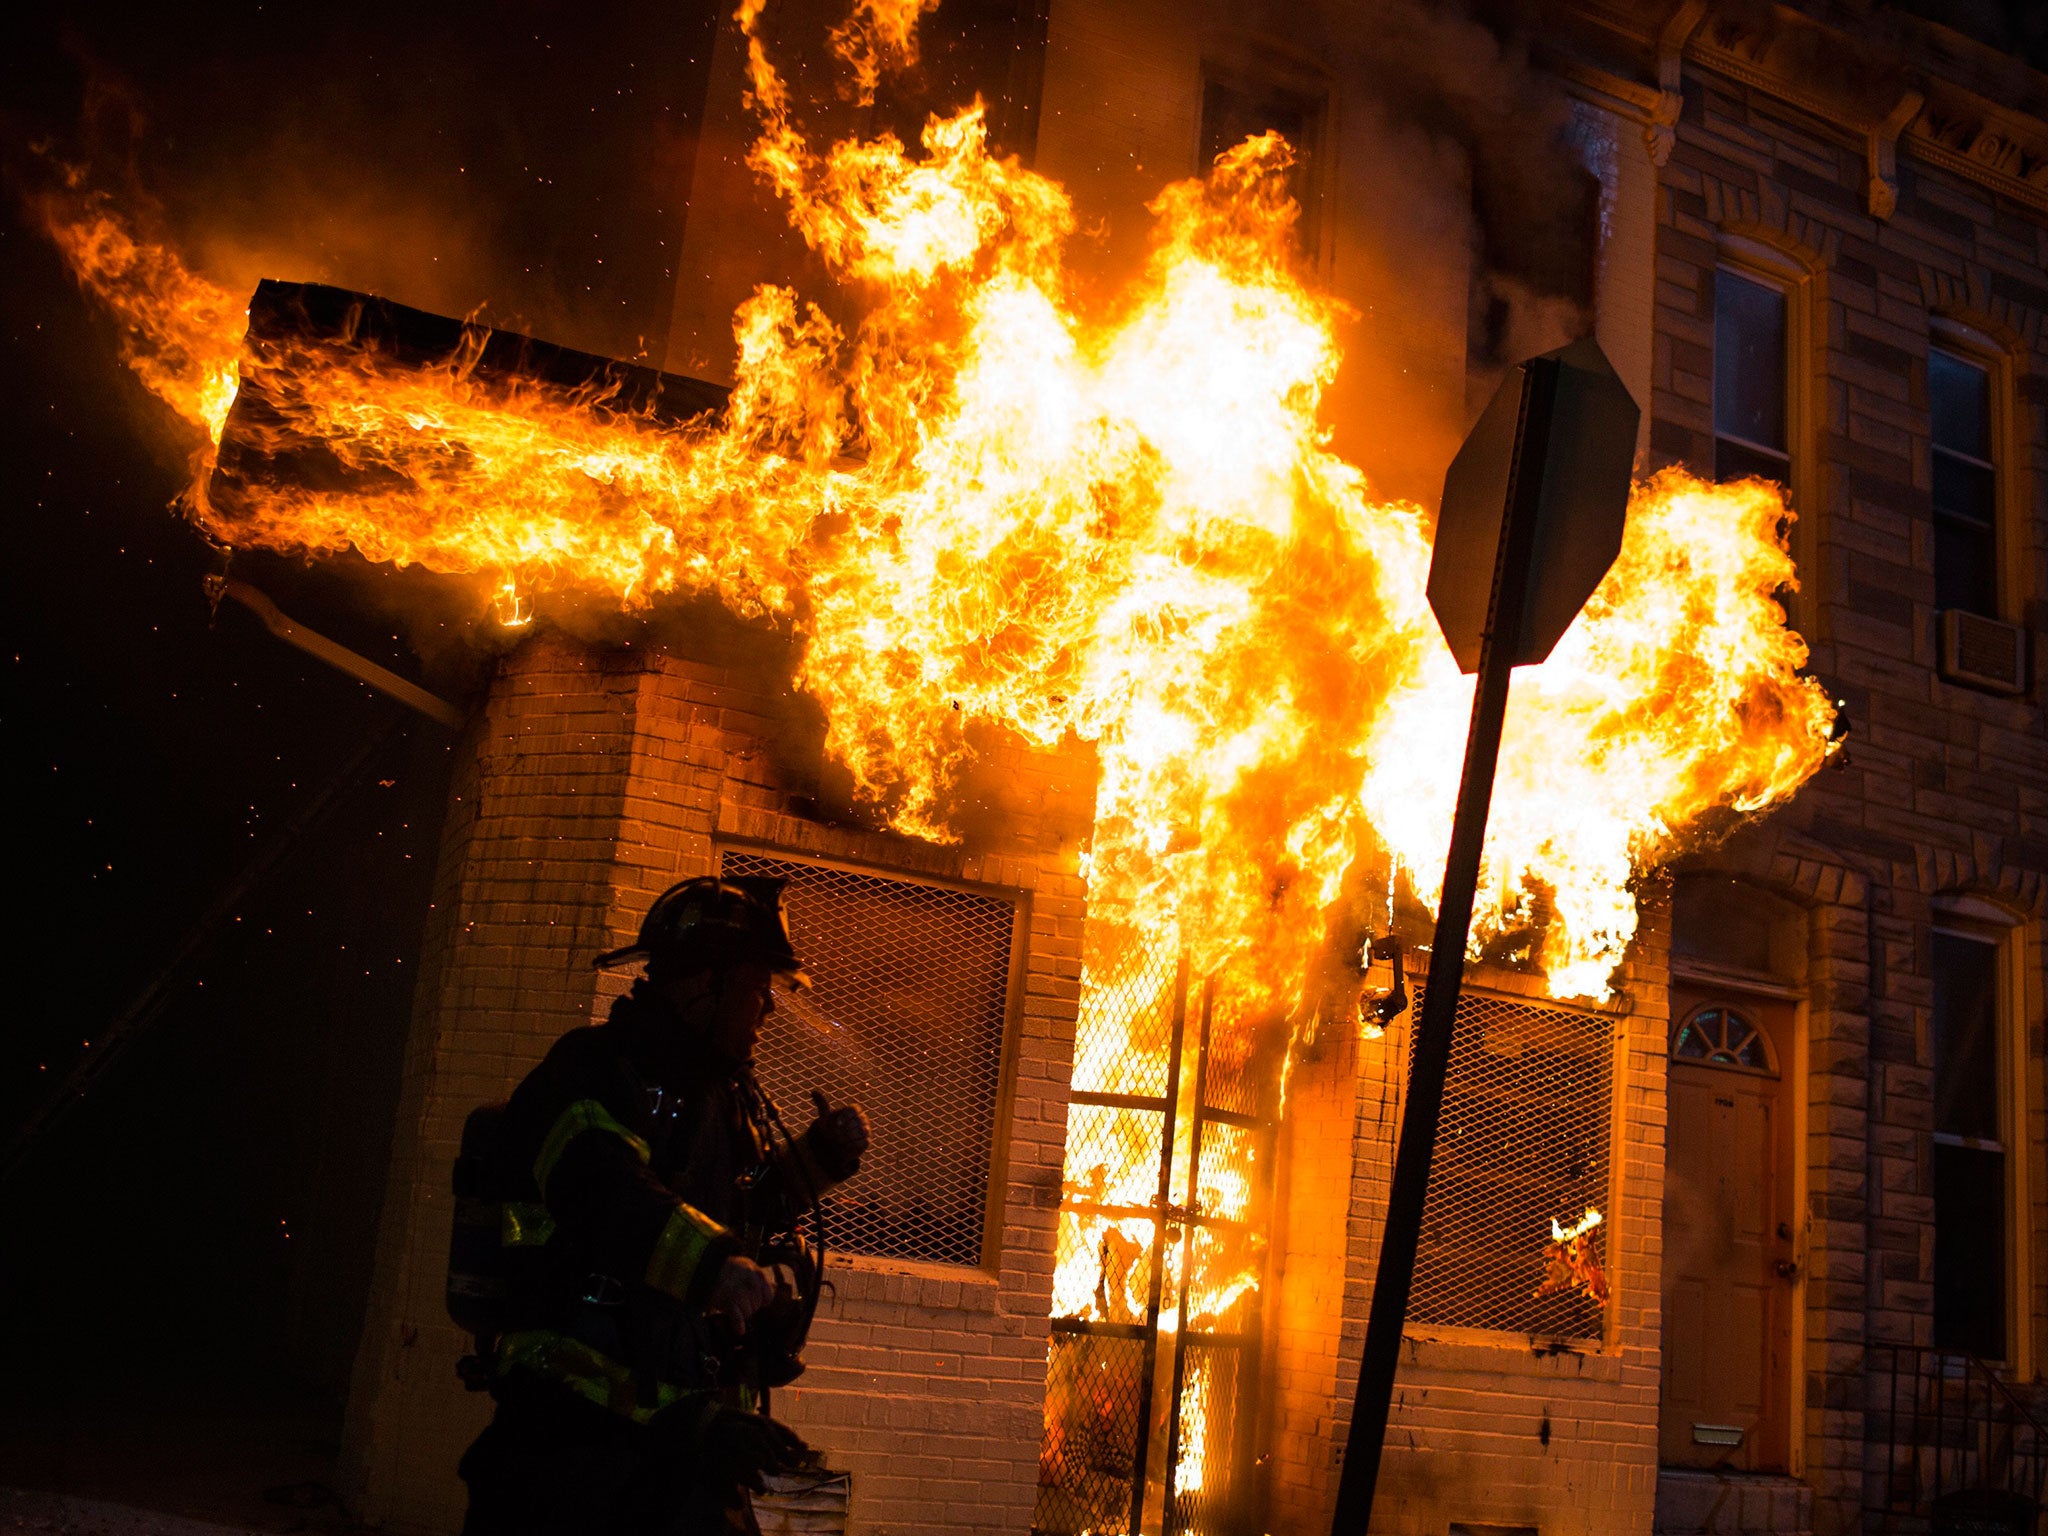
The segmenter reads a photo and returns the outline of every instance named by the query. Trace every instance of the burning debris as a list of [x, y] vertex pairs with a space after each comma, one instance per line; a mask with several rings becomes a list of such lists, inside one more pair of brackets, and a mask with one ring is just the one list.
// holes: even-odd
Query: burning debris
[[1597, 1306], [1604, 1307], [1608, 1298], [1608, 1286], [1600, 1258], [1597, 1231], [1605, 1219], [1598, 1209], [1589, 1209], [1569, 1228], [1562, 1227], [1554, 1217], [1551, 1221], [1551, 1238], [1545, 1250], [1546, 1271], [1542, 1282], [1534, 1293], [1536, 1299], [1577, 1290]]

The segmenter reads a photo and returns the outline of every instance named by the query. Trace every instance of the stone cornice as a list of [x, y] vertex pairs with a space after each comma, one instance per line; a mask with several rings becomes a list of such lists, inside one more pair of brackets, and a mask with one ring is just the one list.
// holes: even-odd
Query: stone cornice
[[[1853, 28], [1857, 18], [1819, 0], [1802, 8], [1780, 3], [1760, 26], [1752, 9], [1731, 12], [1691, 0], [1677, 5], [1628, 5], [1612, 0], [1567, 0], [1571, 18], [1616, 45], [1587, 53], [1554, 46], [1539, 49], [1540, 58], [1581, 93], [1605, 98], [1645, 123], [1653, 155], [1661, 162], [1676, 118], [1674, 60], [1762, 92], [1864, 144], [1868, 164], [1867, 207], [1878, 218], [1890, 217], [1896, 201], [1895, 156], [1899, 150], [2040, 212], [2048, 213], [2048, 80], [2025, 65], [1938, 25], [1907, 17], [1878, 41]], [[1861, 78], [1845, 86], [1848, 70], [1823, 73], [1800, 61], [1830, 58], [1858, 60]], [[1645, 51], [1655, 54], [1658, 81], [1640, 78]], [[1998, 87], [2006, 102], [1984, 94]]]

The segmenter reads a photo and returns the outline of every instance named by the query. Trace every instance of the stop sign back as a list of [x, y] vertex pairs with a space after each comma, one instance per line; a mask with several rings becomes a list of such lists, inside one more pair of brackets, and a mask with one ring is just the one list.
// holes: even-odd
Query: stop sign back
[[1511, 368], [1448, 468], [1437, 524], [1427, 591], [1432, 610], [1463, 672], [1477, 671], [1502, 533], [1516, 504], [1533, 517], [1528, 558], [1520, 572], [1502, 567], [1501, 580], [1526, 582], [1521, 602], [1504, 605], [1503, 612], [1520, 612], [1518, 634], [1506, 637], [1514, 667], [1544, 661], [1620, 551], [1640, 411], [1595, 340], [1589, 336]]

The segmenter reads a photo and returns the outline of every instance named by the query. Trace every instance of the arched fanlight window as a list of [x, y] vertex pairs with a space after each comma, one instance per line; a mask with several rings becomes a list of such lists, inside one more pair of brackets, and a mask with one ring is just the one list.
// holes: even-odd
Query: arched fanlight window
[[1767, 1040], [1757, 1025], [1740, 1011], [1721, 1005], [1708, 1005], [1694, 1011], [1672, 1031], [1670, 1054], [1674, 1060], [1769, 1073], [1774, 1070]]

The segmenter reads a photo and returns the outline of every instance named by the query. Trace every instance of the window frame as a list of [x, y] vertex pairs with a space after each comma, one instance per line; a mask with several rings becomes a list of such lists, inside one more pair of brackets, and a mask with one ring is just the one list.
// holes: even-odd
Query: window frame
[[1294, 96], [1313, 109], [1314, 142], [1294, 147], [1298, 156], [1301, 214], [1297, 229], [1297, 257], [1310, 270], [1326, 269], [1336, 223], [1331, 213], [1331, 182], [1338, 96], [1333, 80], [1320, 63], [1301, 58], [1264, 39], [1236, 47], [1204, 50], [1196, 71], [1190, 157], [1195, 177], [1206, 177], [1212, 167], [1204, 154], [1209, 93], [1212, 86], [1245, 94], [1274, 93]]
[[[1994, 947], [1996, 984], [1994, 1057], [2001, 1077], [1996, 1089], [1999, 1135], [1995, 1146], [1985, 1138], [1929, 1130], [1928, 1193], [1931, 1200], [1933, 1147], [1940, 1145], [2000, 1152], [2004, 1160], [2004, 1263], [2005, 1359], [1993, 1363], [2017, 1379], [2030, 1380], [2035, 1376], [2031, 1281], [2034, 1228], [2031, 1205], [2031, 1148], [2027, 1143], [2029, 1061], [2022, 1012], [2026, 995], [2026, 931], [2011, 913], [1982, 898], [1955, 895], [1937, 904], [1928, 932]], [[1931, 1006], [1927, 1017], [1926, 1060], [1934, 1062], [1933, 1020]]]
[[1713, 349], [1710, 383], [1714, 421], [1713, 437], [1716, 447], [1716, 472], [1718, 476], [1718, 445], [1725, 440], [1759, 457], [1785, 461], [1784, 483], [1790, 488], [1793, 467], [1792, 342], [1794, 295], [1784, 283], [1721, 259], [1715, 265], [1716, 282], [1723, 273], [1778, 295], [1784, 306], [1784, 320], [1781, 388], [1783, 392], [1783, 449], [1775, 448], [1722, 430], [1718, 413], [1723, 358], [1718, 335], [1720, 320], [1718, 294], [1715, 319], [1716, 343]]
[[[1785, 596], [1788, 623], [1802, 634], [1812, 634], [1820, 583], [1818, 522], [1822, 505], [1821, 456], [1816, 447], [1818, 411], [1825, 396], [1825, 380], [1817, 375], [1822, 354], [1816, 343], [1816, 316], [1825, 312], [1824, 270], [1811, 261], [1760, 240], [1723, 231], [1717, 237], [1715, 268], [1782, 292], [1786, 301], [1785, 358], [1785, 455], [1788, 461], [1787, 487], [1794, 515], [1788, 535], [1788, 546], [1796, 567], [1798, 590]], [[1713, 419], [1715, 375], [1710, 370], [1708, 412]], [[1714, 370], [1719, 369], [1718, 346], [1714, 346]], [[1710, 440], [1718, 444], [1720, 432], [1711, 429]]]
[[[1933, 314], [1929, 318], [1929, 348], [1984, 370], [1988, 377], [1987, 421], [1993, 485], [1994, 614], [1983, 616], [2010, 624], [2025, 605], [2021, 579], [2026, 553], [2020, 542], [2024, 510], [2017, 500], [2020, 435], [2015, 416], [2016, 384], [2012, 351], [1983, 332], [1951, 317]], [[1934, 454], [1954, 452], [1934, 447], [1931, 380], [1927, 386], [1928, 430], [1928, 485], [1932, 486]], [[1934, 570], [1933, 537], [1936, 517], [1930, 505], [1928, 570]], [[1966, 462], [1979, 462], [1957, 453]]]
[[1005, 1219], [1011, 1181], [1021, 1038], [1027, 1000], [1034, 892], [1028, 889], [952, 878], [850, 857], [806, 853], [771, 841], [720, 835], [711, 844], [710, 873], [721, 874], [726, 852], [812, 866], [848, 874], [938, 888], [1009, 902], [1015, 909], [1008, 966], [1003, 1025], [989, 1143], [988, 1170], [979, 1260], [970, 1264], [833, 1249], [831, 1259], [855, 1269], [900, 1274], [909, 1272], [956, 1278], [978, 1275], [998, 1280], [1005, 1260]]
[[[1685, 1014], [1668, 1030], [1667, 1057], [1670, 1063], [1704, 1068], [1775, 1080], [1783, 1078], [1778, 1050], [1768, 1030], [1749, 1017], [1737, 1004], [1717, 998]], [[1738, 1019], [1750, 1030], [1764, 1060], [1761, 1066], [1730, 1060], [1722, 1060], [1718, 1052], [1702, 1057], [1682, 1054], [1678, 1047], [1686, 1031], [1693, 1028], [1708, 1012]]]

